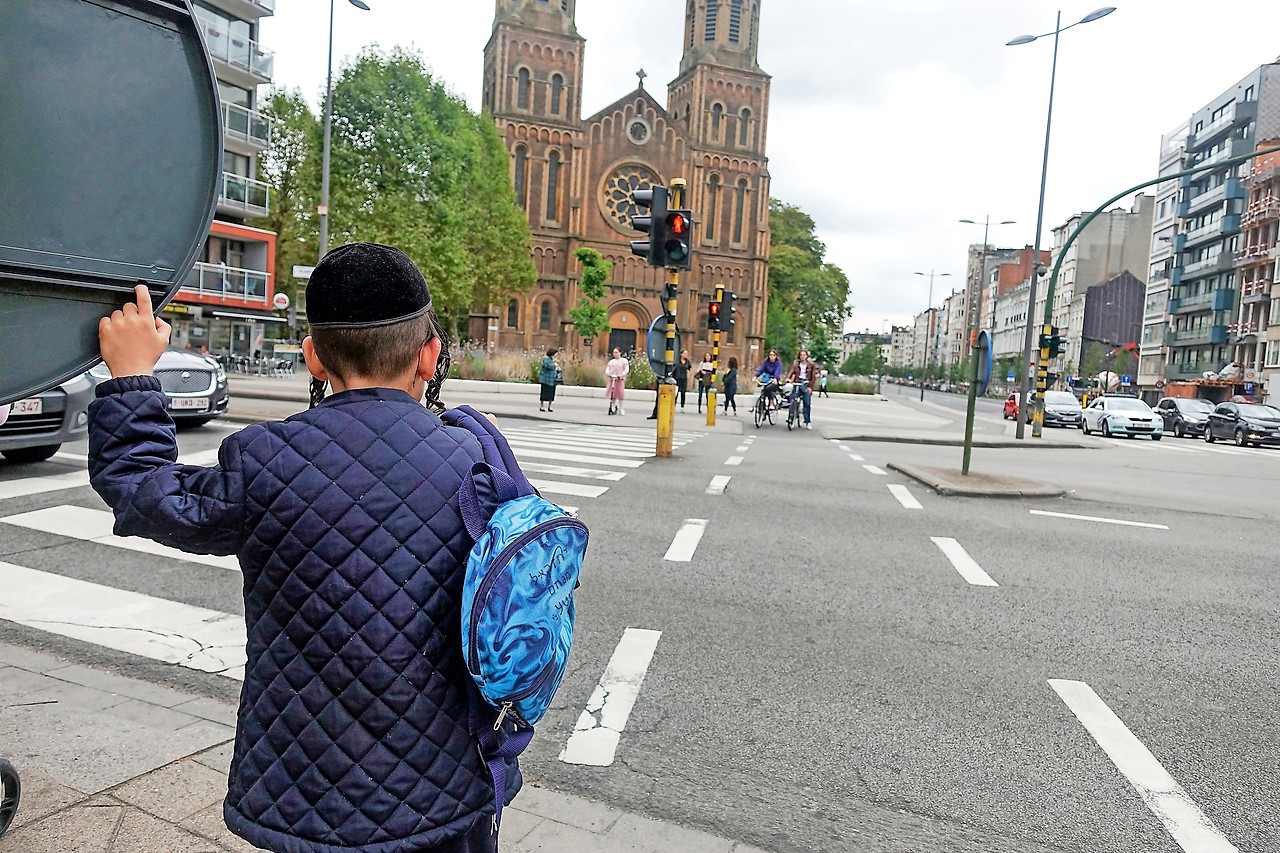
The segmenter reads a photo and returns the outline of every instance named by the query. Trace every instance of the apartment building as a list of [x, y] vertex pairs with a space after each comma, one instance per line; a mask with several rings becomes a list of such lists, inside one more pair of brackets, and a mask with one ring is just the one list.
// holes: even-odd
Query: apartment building
[[[1165, 386], [1165, 367], [1167, 359], [1166, 334], [1168, 327], [1168, 308], [1176, 257], [1177, 214], [1181, 189], [1179, 180], [1171, 179], [1156, 185], [1150, 251], [1140, 344], [1140, 356], [1137, 379], [1138, 389], [1146, 401], [1154, 404], [1163, 393]], [[1170, 176], [1182, 170], [1190, 123], [1185, 122], [1176, 129], [1162, 137], [1160, 147], [1159, 176]]]
[[904, 369], [912, 366], [912, 352], [914, 345], [914, 326], [894, 326], [891, 331], [889, 356], [887, 363], [890, 369]]
[[932, 307], [915, 316], [912, 328], [912, 344], [910, 366], [922, 376], [926, 371], [931, 374], [936, 372], [935, 367], [939, 362], [938, 354], [940, 346], [938, 338], [939, 326], [939, 310]]
[[[983, 269], [984, 284], [982, 302], [979, 311], [978, 328], [987, 330], [994, 340], [998, 329], [997, 306], [999, 300], [1020, 286], [1026, 285], [1032, 275], [1034, 250], [1030, 245], [1020, 249], [997, 248], [990, 251], [986, 257]], [[1040, 254], [1040, 265], [1047, 269], [1051, 258], [1050, 250], [1042, 250]]]
[[968, 290], [959, 290], [953, 292], [943, 303], [942, 308], [940, 337], [942, 344], [938, 362], [945, 371], [954, 366], [962, 363], [967, 348]]
[[282, 320], [273, 308], [276, 234], [245, 223], [268, 214], [271, 200], [267, 185], [255, 179], [256, 157], [271, 144], [271, 124], [259, 111], [259, 87], [272, 81], [273, 55], [256, 41], [260, 20], [273, 14], [276, 0], [193, 0], [193, 7], [217, 77], [224, 141], [222, 173], [214, 220], [201, 255], [172, 302], [162, 313], [174, 327], [172, 346], [228, 356], [249, 356], [266, 351], [265, 341], [280, 330]]
[[[1277, 387], [1271, 383], [1280, 378], [1280, 334], [1275, 334], [1276, 341], [1269, 341], [1269, 326], [1280, 328], [1280, 290], [1272, 287], [1280, 275], [1280, 151], [1254, 159], [1250, 174], [1241, 180], [1247, 196], [1241, 224], [1243, 238], [1236, 264], [1240, 290], [1240, 302], [1235, 323], [1228, 326], [1228, 334], [1234, 345], [1233, 362], [1238, 366], [1238, 377], [1244, 384], [1244, 394], [1251, 396], [1266, 396], [1270, 401], [1275, 401]], [[1280, 147], [1280, 137], [1258, 142], [1259, 149]]]

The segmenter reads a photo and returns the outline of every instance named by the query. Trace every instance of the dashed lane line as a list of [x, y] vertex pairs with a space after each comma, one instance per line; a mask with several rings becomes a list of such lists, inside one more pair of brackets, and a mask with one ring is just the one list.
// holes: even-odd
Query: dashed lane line
[[726, 460], [725, 465], [730, 466], [740, 466], [744, 460], [744, 457], [740, 456], [731, 456]]
[[870, 473], [876, 476], [888, 476], [887, 472], [877, 466], [871, 465], [862, 465], [863, 468]]
[[660, 631], [627, 628], [618, 644], [560, 756], [562, 763], [602, 767], [612, 766], [624, 730], [634, 706], [661, 636]]
[[931, 537], [931, 541], [940, 549], [960, 575], [970, 584], [976, 586], [995, 587], [999, 586], [972, 558], [956, 539], [944, 537]]
[[888, 485], [888, 489], [904, 508], [911, 510], [922, 510], [923, 506], [919, 502], [911, 493], [905, 485]]
[[712, 478], [711, 482], [706, 491], [707, 495], [723, 495], [732, 477], [725, 475], [719, 475]]
[[1115, 525], [1164, 530], [1170, 530], [1167, 525], [1105, 518], [1037, 510], [1030, 510], [1030, 514], [1034, 515]]
[[850, 453], [849, 456], [852, 461], [861, 463], [866, 461], [864, 457], [856, 454]]
[[676, 534], [663, 559], [667, 561], [680, 562], [690, 562], [705, 532], [708, 523], [707, 519], [688, 519]]

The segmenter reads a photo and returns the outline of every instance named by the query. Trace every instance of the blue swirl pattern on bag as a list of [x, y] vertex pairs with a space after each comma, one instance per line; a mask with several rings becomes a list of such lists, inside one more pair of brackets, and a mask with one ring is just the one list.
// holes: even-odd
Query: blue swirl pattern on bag
[[534, 494], [500, 504], [470, 553], [462, 604], [462, 625], [468, 667], [486, 701], [497, 707], [508, 706], [521, 723], [534, 726], [545, 714], [567, 668], [574, 624], [573, 594], [585, 554], [588, 536], [587, 527], [557, 506]]

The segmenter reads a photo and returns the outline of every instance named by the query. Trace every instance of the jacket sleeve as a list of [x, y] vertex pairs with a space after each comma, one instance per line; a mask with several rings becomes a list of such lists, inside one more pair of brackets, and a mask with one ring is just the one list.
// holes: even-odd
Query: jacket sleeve
[[239, 551], [244, 533], [243, 480], [238, 443], [232, 435], [220, 447], [218, 465], [210, 468], [178, 464], [175, 428], [158, 380], [149, 375], [115, 378], [99, 385], [89, 409], [89, 469], [91, 486], [114, 511], [116, 535], [144, 537], [191, 553], [230, 555]]

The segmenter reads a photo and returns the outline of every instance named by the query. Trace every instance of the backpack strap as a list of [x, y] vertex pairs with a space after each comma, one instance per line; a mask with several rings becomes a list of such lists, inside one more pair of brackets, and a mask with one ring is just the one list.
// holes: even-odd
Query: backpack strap
[[472, 682], [469, 688], [469, 720], [473, 735], [478, 738], [480, 754], [490, 772], [494, 787], [495, 797], [494, 832], [500, 828], [501, 816], [505, 804], [508, 763], [516, 760], [530, 744], [534, 735], [534, 727], [518, 727], [503, 739], [501, 716], [495, 724], [485, 724], [476, 708], [481, 705], [491, 711]]
[[482, 535], [494, 509], [503, 502], [538, 493], [520, 469], [514, 453], [498, 428], [486, 417], [470, 406], [463, 405], [445, 412], [440, 418], [446, 425], [466, 429], [478, 438], [481, 444], [484, 461], [473, 465], [470, 475], [465, 479], [459, 494], [459, 502], [464, 524], [472, 539], [478, 539]]

